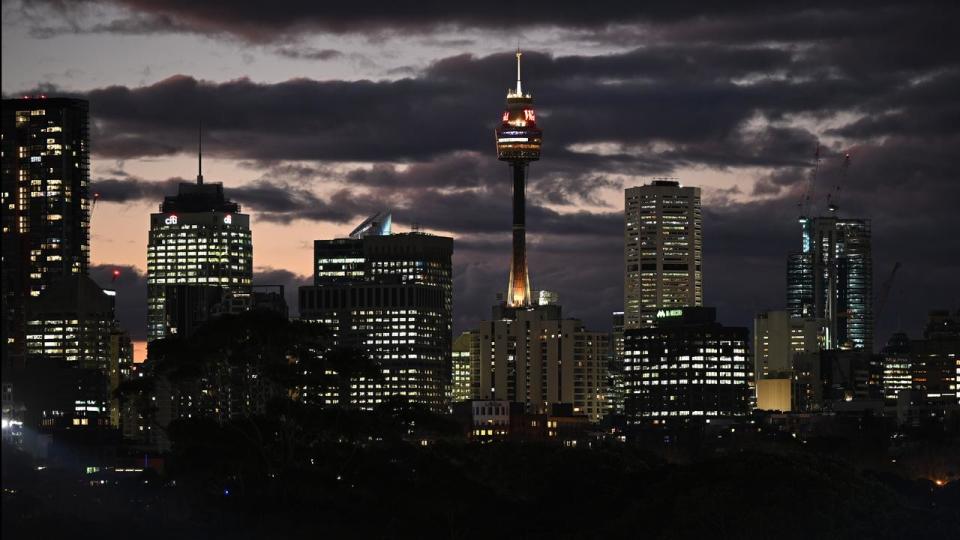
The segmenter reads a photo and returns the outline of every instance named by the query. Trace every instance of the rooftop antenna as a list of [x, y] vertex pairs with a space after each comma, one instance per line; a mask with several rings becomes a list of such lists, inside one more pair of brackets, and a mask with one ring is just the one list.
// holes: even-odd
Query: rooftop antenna
[[202, 120], [201, 120], [198, 127], [198, 166], [197, 185], [203, 185], [202, 164]]
[[517, 70], [516, 93], [518, 95], [522, 95], [521, 78], [521, 59], [522, 53], [519, 46], [519, 40], [516, 53], [517, 63]]

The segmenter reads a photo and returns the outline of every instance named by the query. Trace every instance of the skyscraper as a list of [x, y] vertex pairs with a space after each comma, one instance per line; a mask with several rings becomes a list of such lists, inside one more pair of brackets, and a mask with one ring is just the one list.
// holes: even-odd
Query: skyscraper
[[678, 182], [670, 180], [654, 180], [651, 184], [627, 189], [625, 193], [625, 212], [624, 327], [628, 329], [654, 325], [658, 310], [697, 306], [703, 305], [702, 268], [702, 225], [700, 188], [682, 187]]
[[845, 219], [834, 216], [815, 218], [801, 217], [802, 241], [801, 250], [788, 256], [787, 283], [787, 307], [793, 317], [826, 319], [827, 324], [826, 349], [861, 349], [872, 353], [873, 337], [871, 226], [868, 219]]
[[22, 359], [25, 352], [25, 309], [28, 298], [39, 296], [40, 292], [60, 278], [86, 274], [89, 261], [89, 233], [90, 211], [89, 184], [88, 105], [83, 99], [41, 98], [4, 99], [2, 104], [2, 241], [3, 356], [5, 360]]
[[518, 48], [516, 53], [517, 63], [517, 77], [515, 89], [508, 90], [505, 109], [500, 126], [495, 131], [497, 154], [499, 160], [508, 162], [513, 172], [513, 248], [506, 300], [507, 305], [513, 307], [532, 305], [532, 297], [526, 257], [525, 232], [525, 193], [526, 173], [529, 162], [539, 160], [543, 132], [537, 126], [532, 96], [523, 92], [521, 82], [520, 62], [522, 54]]
[[168, 316], [168, 297], [176, 296], [179, 302], [177, 311], [196, 312], [195, 308], [182, 306], [185, 298], [209, 298], [204, 294], [184, 294], [183, 287], [203, 287], [220, 289], [229, 296], [250, 296], [252, 281], [252, 244], [249, 216], [240, 212], [240, 205], [225, 198], [222, 183], [204, 184], [202, 174], [198, 172], [197, 183], [180, 183], [177, 195], [166, 197], [158, 213], [151, 214], [148, 248], [147, 272], [148, 294], [148, 340], [166, 337], [171, 323]]
[[[380, 214], [356, 228], [349, 238], [315, 241], [314, 285], [299, 288], [299, 308], [301, 319], [316, 322], [328, 330], [336, 345], [360, 349], [376, 364], [380, 374], [379, 381], [370, 381], [351, 398], [354, 405], [369, 407], [387, 398], [402, 397], [412, 402], [424, 404], [439, 412], [447, 411], [447, 396], [451, 390], [452, 300], [452, 239], [418, 232], [391, 234], [389, 214]], [[378, 219], [380, 224], [372, 227], [365, 226]]]

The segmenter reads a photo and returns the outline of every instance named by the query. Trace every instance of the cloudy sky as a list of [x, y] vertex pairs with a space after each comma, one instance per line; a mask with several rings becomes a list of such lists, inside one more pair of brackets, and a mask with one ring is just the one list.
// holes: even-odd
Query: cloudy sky
[[[506, 288], [511, 213], [508, 166], [495, 160], [492, 132], [514, 77], [513, 48], [523, 46], [525, 88], [533, 93], [544, 132], [543, 159], [531, 167], [527, 217], [533, 288], [558, 291], [566, 313], [597, 329], [609, 329], [611, 312], [622, 309], [622, 190], [659, 176], [704, 188], [705, 298], [727, 323], [749, 325], [755, 311], [784, 307], [785, 255], [799, 246], [798, 213], [811, 184], [812, 159], [819, 143], [823, 159], [809, 211], [821, 212], [829, 195], [845, 216], [873, 219], [876, 293], [897, 261], [903, 263], [878, 326], [878, 343], [899, 327], [917, 336], [928, 308], [960, 308], [960, 9], [956, 2], [831, 1], [790, 3], [760, 1], [691, 3], [617, 1], [569, 2], [417, 2], [415, 11], [397, 2], [280, 0], [265, 3], [248, 0], [3, 0], [2, 89], [5, 96], [42, 93], [85, 97], [90, 100], [93, 183], [102, 195], [92, 221], [93, 276], [107, 284], [111, 268], [123, 267], [121, 318], [136, 338], [145, 336], [145, 268], [148, 215], [179, 180], [196, 176], [196, 125], [204, 125], [204, 177], [222, 183], [253, 217], [255, 280], [294, 286], [310, 281], [312, 240], [344, 235], [367, 214], [390, 207], [400, 231], [414, 226], [455, 237], [455, 327], [464, 330], [488, 314], [496, 293]], [[842, 154], [851, 153], [851, 164], [844, 173]]]

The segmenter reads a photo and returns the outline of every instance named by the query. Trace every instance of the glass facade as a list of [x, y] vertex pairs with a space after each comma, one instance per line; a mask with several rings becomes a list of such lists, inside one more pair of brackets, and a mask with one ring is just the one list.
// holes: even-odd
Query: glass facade
[[802, 251], [791, 254], [788, 258], [787, 283], [787, 304], [792, 316], [826, 319], [827, 323], [827, 349], [859, 349], [871, 351], [873, 346], [873, 291], [871, 229], [869, 220], [829, 217], [801, 218], [802, 236]]

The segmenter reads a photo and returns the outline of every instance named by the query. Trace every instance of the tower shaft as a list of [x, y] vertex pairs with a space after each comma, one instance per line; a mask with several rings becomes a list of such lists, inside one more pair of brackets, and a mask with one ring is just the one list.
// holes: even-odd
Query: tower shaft
[[525, 180], [527, 165], [526, 161], [517, 160], [510, 162], [513, 173], [513, 240], [512, 259], [508, 286], [507, 303], [512, 306], [525, 306], [531, 304], [531, 295], [526, 255], [525, 228]]

